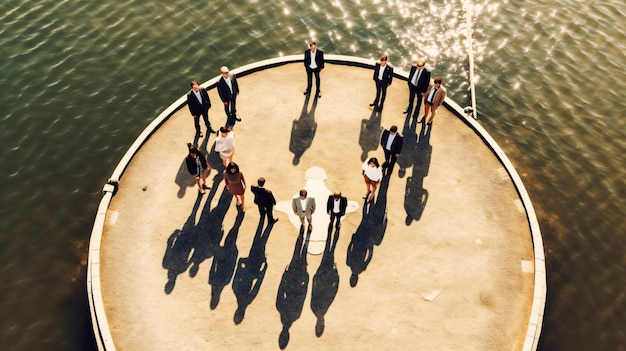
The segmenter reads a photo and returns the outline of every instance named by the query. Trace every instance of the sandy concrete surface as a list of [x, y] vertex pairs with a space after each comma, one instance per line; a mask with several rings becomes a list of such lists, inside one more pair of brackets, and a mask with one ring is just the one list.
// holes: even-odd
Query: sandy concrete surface
[[[523, 344], [533, 297], [532, 250], [530, 230], [516, 191], [503, 167], [479, 137], [454, 115], [442, 108], [430, 129], [420, 123], [405, 129], [403, 111], [408, 95], [406, 82], [396, 78], [389, 89], [384, 111], [378, 116], [367, 107], [376, 93], [370, 69], [328, 64], [322, 75], [322, 99], [304, 98], [306, 76], [301, 63], [281, 66], [239, 78], [238, 111], [243, 120], [235, 125], [236, 151], [234, 157], [246, 178], [245, 214], [239, 213], [215, 168], [208, 174], [212, 189], [201, 197], [184, 164], [187, 142], [194, 141], [193, 121], [186, 107], [174, 114], [143, 146], [125, 172], [107, 213], [100, 258], [103, 300], [113, 339], [118, 350], [276, 350], [282, 347], [297, 350], [519, 350]], [[299, 230], [289, 209], [289, 201], [304, 184], [306, 171], [313, 168], [326, 174], [326, 180], [315, 178], [329, 191], [340, 190], [357, 207], [345, 217], [336, 244], [320, 255], [293, 253], [306, 249], [307, 240], [298, 240]], [[382, 129], [397, 124], [405, 138], [403, 152], [393, 174], [383, 182], [377, 200], [365, 207], [361, 166], [364, 156], [384, 158], [378, 143]], [[249, 188], [262, 175], [282, 208], [288, 212], [274, 211], [279, 223], [258, 233], [259, 214]], [[216, 89], [212, 88], [210, 118], [215, 128], [226, 120]], [[200, 146], [210, 152], [216, 135], [198, 139]], [[326, 197], [318, 198], [315, 216], [324, 217]], [[219, 168], [219, 159], [213, 152], [209, 156], [212, 167]], [[325, 234], [325, 226], [315, 223], [314, 231]], [[310, 243], [324, 252], [324, 240]], [[359, 274], [356, 286], [351, 286], [351, 273]], [[317, 316], [323, 316], [324, 330], [321, 334]]]

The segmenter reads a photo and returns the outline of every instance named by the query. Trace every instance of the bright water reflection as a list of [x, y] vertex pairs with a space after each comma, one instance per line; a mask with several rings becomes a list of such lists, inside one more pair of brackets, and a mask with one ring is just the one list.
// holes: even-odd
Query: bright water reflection
[[[91, 348], [84, 280], [88, 238], [102, 186], [129, 145], [152, 119], [187, 89], [187, 80], [212, 78], [223, 63], [234, 67], [277, 56], [301, 53], [312, 38], [324, 52], [373, 58], [388, 52], [391, 64], [406, 71], [417, 58], [425, 58], [434, 74], [443, 76], [450, 96], [462, 105], [468, 104], [466, 32], [462, 2], [449, 0], [429, 1], [335, 0], [311, 2], [298, 0], [177, 2], [156, 1], [100, 2], [43, 0], [35, 3], [22, 0], [0, 2], [0, 111], [0, 165], [0, 213], [1, 277], [3, 284], [0, 312], [0, 350], [85, 349]], [[626, 120], [620, 115], [626, 108], [623, 92], [626, 88], [626, 22], [624, 1], [531, 0], [523, 1], [473, 1], [473, 25], [479, 117], [516, 165], [537, 208], [548, 257], [549, 296], [541, 350], [623, 349], [626, 344], [621, 318], [626, 310], [623, 288], [625, 239]]]

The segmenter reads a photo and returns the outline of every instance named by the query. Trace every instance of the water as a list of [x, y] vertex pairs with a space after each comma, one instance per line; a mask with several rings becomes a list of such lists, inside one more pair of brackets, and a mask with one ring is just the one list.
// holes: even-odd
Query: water
[[[435, 75], [442, 75], [450, 96], [462, 105], [469, 105], [462, 1], [319, 1], [283, 0], [274, 2], [248, 1], [167, 2], [163, 0], [114, 2], [26, 0], [0, 2], [0, 167], [0, 284], [0, 350], [93, 350], [85, 285], [87, 246], [102, 187], [130, 144], [153, 118], [187, 90], [189, 79], [206, 80], [218, 74], [220, 65], [235, 67], [276, 56], [302, 53], [313, 38], [324, 52], [374, 58], [388, 52], [391, 65], [407, 70], [414, 60], [424, 57]], [[521, 174], [537, 211], [546, 249], [548, 276], [548, 297], [540, 350], [625, 350], [626, 341], [622, 319], [626, 312], [625, 284], [626, 120], [621, 115], [626, 108], [623, 92], [626, 88], [626, 4], [621, 0], [548, 0], [508, 1], [485, 0], [474, 2], [474, 27], [479, 120], [504, 149]]]

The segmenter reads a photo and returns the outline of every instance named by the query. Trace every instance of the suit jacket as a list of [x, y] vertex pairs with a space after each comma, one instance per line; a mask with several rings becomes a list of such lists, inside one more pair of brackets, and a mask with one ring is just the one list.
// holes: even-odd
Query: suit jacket
[[223, 76], [218, 82], [217, 87], [218, 93], [223, 103], [224, 102], [230, 102], [233, 96], [237, 95], [239, 93], [239, 89], [237, 81], [235, 75], [231, 73], [230, 77], [232, 88], [232, 93]]
[[315, 210], [316, 206], [315, 199], [312, 197], [308, 197], [306, 198], [306, 202], [305, 209], [303, 209], [301, 205], [301, 201], [299, 197], [297, 197], [292, 199], [292, 208], [295, 213], [299, 216], [302, 217], [306, 215], [306, 216], [310, 216]]
[[[392, 81], [393, 77], [393, 68], [388, 64], [387, 63], [384, 67], [384, 71], [383, 76], [382, 83], [386, 85], [390, 85]], [[373, 79], [374, 81], [378, 81], [378, 77], [381, 66], [380, 63], [376, 63], [375, 66], [374, 70]]]
[[271, 191], [262, 187], [252, 185], [251, 188], [252, 193], [255, 195], [254, 203], [260, 206], [265, 207], [270, 207], [276, 204], [276, 200]]
[[[398, 154], [402, 151], [403, 137], [398, 133], [397, 132], [391, 146], [391, 150], [390, 150], [393, 155]], [[383, 149], [384, 151], [389, 138], [390, 134], [389, 130], [385, 129], [381, 137], [381, 141], [380, 143]]]
[[[446, 90], [440, 84], [440, 87], [435, 94], [433, 98], [433, 104], [432, 109], [433, 111], [443, 104], [446, 94]], [[430, 94], [431, 90], [434, 89], [434, 85], [431, 84], [426, 92], [425, 99], [427, 99]]]
[[[315, 59], [317, 66], [320, 70], [323, 69], [325, 64], [323, 52], [317, 48], [316, 52]], [[307, 70], [310, 70], [311, 58], [311, 50], [309, 49], [304, 52], [304, 65]]]
[[[195, 176], [196, 175], [197, 167], [196, 159], [195, 158], [188, 155], [185, 159], [187, 168], [190, 174]], [[208, 164], [204, 156], [201, 151], [196, 148], [193, 149], [195, 149], [196, 157], [200, 159], [201, 165], [203, 169], [207, 169], [208, 168]]]
[[[430, 82], [431, 74], [426, 68], [422, 68], [422, 72], [417, 83], [417, 92], [421, 94], [427, 91]], [[414, 76], [418, 71], [415, 65], [411, 67], [408, 81], [409, 89], [413, 87], [411, 83]]]
[[[339, 211], [340, 216], [344, 216], [346, 211], [347, 205], [347, 198], [343, 196], [341, 196], [339, 201], [340, 213]], [[334, 197], [335, 196], [331, 195], [328, 197], [327, 206], [327, 212], [331, 214], [334, 208]]]
[[197, 117], [207, 112], [211, 106], [211, 102], [207, 92], [205, 88], [200, 88], [199, 91], [202, 99], [202, 103], [198, 100], [192, 88], [187, 95], [187, 103], [189, 110], [192, 115]]

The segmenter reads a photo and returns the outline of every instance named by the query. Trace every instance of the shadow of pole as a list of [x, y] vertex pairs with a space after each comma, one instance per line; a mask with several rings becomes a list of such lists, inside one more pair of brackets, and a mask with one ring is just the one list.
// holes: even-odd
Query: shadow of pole
[[308, 230], [305, 237], [304, 224], [300, 228], [292, 259], [282, 276], [277, 295], [276, 303], [276, 307], [280, 315], [283, 328], [279, 337], [279, 345], [280, 349], [285, 349], [289, 341], [289, 329], [293, 323], [299, 318], [303, 309], [304, 302], [307, 292], [309, 279], [309, 275], [306, 268], [307, 264], [307, 249], [309, 238], [312, 231]]
[[263, 231], [264, 217], [261, 217], [253, 241], [248, 257], [240, 258], [237, 264], [237, 268], [233, 278], [232, 287], [234, 293], [236, 297], [238, 306], [234, 316], [234, 320], [235, 324], [240, 324], [244, 317], [246, 309], [256, 297], [259, 291], [265, 275], [268, 266], [265, 252], [266, 244], [274, 224], [270, 222], [267, 227]]
[[293, 121], [290, 139], [289, 150], [294, 154], [293, 165], [298, 165], [301, 157], [304, 153], [311, 145], [316, 133], [317, 124], [315, 120], [315, 112], [318, 100], [317, 96], [314, 97], [311, 109], [307, 112], [310, 96], [307, 95], [304, 101], [302, 110], [299, 118]]
[[430, 140], [432, 125], [428, 127], [423, 120], [422, 125], [413, 156], [413, 164], [412, 175], [408, 177], [405, 189], [404, 206], [407, 216], [405, 222], [407, 226], [411, 225], [414, 220], [420, 220], [427, 203], [429, 194], [427, 190], [423, 188], [424, 177], [428, 175], [432, 152], [432, 147], [430, 144]]
[[324, 317], [335, 298], [338, 291], [339, 280], [339, 276], [334, 257], [334, 252], [340, 233], [340, 228], [336, 228], [333, 239], [332, 232], [333, 227], [329, 225], [327, 238], [324, 253], [319, 267], [312, 280], [311, 308], [317, 319], [315, 330], [316, 336], [320, 337], [323, 333], [325, 326]]
[[209, 276], [208, 283], [212, 286], [211, 295], [210, 308], [215, 309], [219, 302], [221, 293], [224, 287], [230, 283], [235, 267], [238, 255], [238, 250], [236, 244], [238, 233], [246, 213], [238, 209], [238, 213], [234, 224], [224, 241], [224, 245], [217, 248], [214, 255]]

